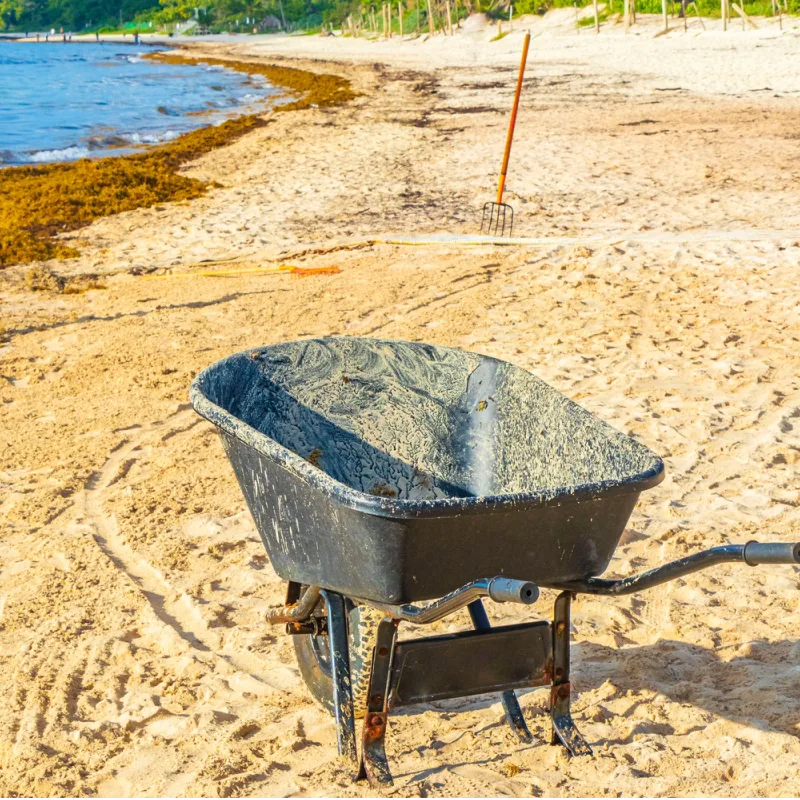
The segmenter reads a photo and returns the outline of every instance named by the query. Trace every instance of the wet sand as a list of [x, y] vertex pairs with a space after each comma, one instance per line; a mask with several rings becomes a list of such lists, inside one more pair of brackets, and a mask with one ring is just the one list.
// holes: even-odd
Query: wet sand
[[[361, 94], [347, 106], [274, 115], [267, 126], [198, 159], [182, 173], [221, 185], [200, 199], [105, 218], [65, 237], [81, 256], [38, 266], [63, 278], [38, 292], [27, 288], [28, 266], [0, 270], [0, 526], [0, 792], [39, 795], [367, 795], [336, 759], [334, 725], [300, 682], [290, 639], [265, 628], [260, 614], [283, 596], [214, 431], [187, 406], [188, 385], [199, 369], [236, 350], [306, 336], [344, 334], [426, 341], [484, 352], [523, 366], [665, 457], [667, 480], [642, 496], [608, 572], [622, 576], [718, 543], [800, 539], [800, 358], [797, 122], [800, 112], [795, 32], [678, 32], [654, 40], [656, 19], [625, 39], [620, 28], [575, 34], [548, 17], [532, 24], [534, 38], [508, 183], [518, 236], [540, 240], [501, 247], [457, 241], [390, 245], [443, 233], [476, 234], [482, 204], [493, 197], [522, 32], [490, 44], [494, 30], [466, 32], [449, 40], [372, 43], [312, 37], [279, 37], [195, 46], [214, 57], [257, 58], [346, 77]], [[506, 728], [497, 696], [448, 702], [393, 714], [387, 748], [400, 795], [796, 795], [800, 790], [800, 582], [797, 568], [722, 566], [642, 595], [616, 599], [579, 598], [574, 607], [574, 716], [597, 756], [571, 760], [549, 744], [544, 690], [520, 698], [536, 742], [522, 747]], [[306, 277], [249, 271], [283, 265], [340, 268], [340, 273]], [[509, 605], [490, 608], [497, 623], [531, 617]], [[440, 633], [468, 626], [465, 613], [433, 626]], [[549, 617], [554, 593], [544, 592], [532, 615]]]

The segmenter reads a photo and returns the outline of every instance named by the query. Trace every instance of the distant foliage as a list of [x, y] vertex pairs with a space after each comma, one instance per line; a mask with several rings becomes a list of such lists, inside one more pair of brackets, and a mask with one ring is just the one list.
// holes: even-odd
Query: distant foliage
[[[205, 5], [200, 5], [198, 0], [0, 0], [0, 30], [43, 31], [52, 28], [70, 31], [133, 29], [170, 30], [176, 24], [195, 18], [202, 30], [246, 32], [274, 30], [276, 25], [292, 31], [304, 29], [317, 30], [323, 25], [340, 28], [350, 15], [369, 29], [382, 30], [381, 12], [383, 0], [204, 0]], [[479, 11], [498, 18], [508, 18], [510, 0], [451, 0], [451, 12], [454, 20]], [[592, 4], [592, 0], [515, 0], [512, 14], [543, 14], [551, 8], [566, 7], [582, 8]], [[408, 32], [427, 25], [428, 0], [402, 0], [404, 8], [404, 30]], [[772, 0], [750, 0], [743, 5], [749, 15], [772, 15]], [[603, 20], [622, 12], [623, 0], [599, 0]], [[697, 7], [703, 16], [720, 16], [720, 0], [697, 0]], [[661, 13], [661, 0], [637, 0], [637, 12], [642, 13]], [[438, 29], [446, 16], [444, 0], [430, 0]], [[777, 0], [784, 13], [799, 13], [800, 0]], [[681, 2], [668, 0], [668, 9], [673, 15], [680, 12]], [[393, 15], [392, 26], [397, 31], [397, 0], [392, 0]]]
[[152, 0], [0, 0], [0, 30], [43, 31], [52, 28], [75, 32], [87, 29], [94, 29], [104, 25], [133, 20], [137, 14], [158, 4]]

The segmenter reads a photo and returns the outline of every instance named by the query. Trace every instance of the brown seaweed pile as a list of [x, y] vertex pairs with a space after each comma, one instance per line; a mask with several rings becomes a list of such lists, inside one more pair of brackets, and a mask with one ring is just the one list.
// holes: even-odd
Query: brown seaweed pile
[[235, 61], [209, 57], [185, 57], [181, 54], [156, 52], [148, 54], [145, 58], [171, 64], [200, 63], [225, 67], [232, 70], [265, 77], [270, 84], [281, 87], [299, 95], [295, 101], [277, 106], [276, 111], [298, 110], [313, 107], [327, 107], [337, 105], [352, 99], [356, 96], [349, 81], [340, 77], [328, 74], [318, 74], [295, 68], [256, 62]]
[[[178, 168], [215, 148], [229, 143], [268, 123], [258, 115], [246, 115], [215, 126], [200, 128], [140, 154], [38, 166], [0, 169], [0, 267], [53, 258], [71, 258], [78, 252], [55, 236], [87, 225], [96, 219], [130, 210], [199, 197], [214, 185], [180, 175]], [[274, 111], [297, 110], [317, 106], [331, 106], [350, 100], [355, 96], [347, 80], [331, 75], [320, 75], [288, 67], [204, 58], [202, 62], [265, 76], [272, 84], [297, 94], [297, 100], [277, 106]], [[168, 63], [187, 63], [181, 56], [156, 53], [149, 57]]]

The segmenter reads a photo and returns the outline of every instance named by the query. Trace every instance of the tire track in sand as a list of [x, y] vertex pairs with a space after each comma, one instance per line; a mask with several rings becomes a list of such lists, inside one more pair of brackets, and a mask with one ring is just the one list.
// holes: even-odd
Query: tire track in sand
[[219, 652], [218, 635], [210, 631], [196, 603], [184, 592], [173, 586], [161, 571], [131, 548], [120, 533], [116, 518], [105, 510], [104, 499], [110, 488], [124, 480], [119, 471], [127, 472], [143, 445], [153, 440], [161, 441], [187, 431], [202, 420], [190, 421], [195, 413], [190, 409], [183, 408], [161, 421], [149, 423], [136, 430], [134, 435], [111, 452], [103, 465], [91, 475], [84, 488], [83, 499], [86, 521], [92, 532], [93, 539], [115, 568], [125, 575], [147, 601], [156, 619], [174, 638], [179, 652], [191, 648], [193, 655], [216, 671], [240, 673], [236, 676], [240, 688], [250, 687], [259, 694], [272, 690], [286, 692], [285, 687], [273, 685], [263, 674], [263, 666], [259, 659], [244, 653]]

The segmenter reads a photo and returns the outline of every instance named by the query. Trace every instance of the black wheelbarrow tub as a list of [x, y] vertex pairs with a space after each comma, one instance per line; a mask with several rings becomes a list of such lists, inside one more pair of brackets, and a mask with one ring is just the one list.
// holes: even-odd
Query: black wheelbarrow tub
[[191, 401], [196, 411], [219, 428], [224, 445], [276, 573], [284, 579], [325, 587], [351, 597], [386, 603], [402, 603], [438, 597], [472, 580], [502, 574], [546, 586], [600, 575], [607, 566], [641, 491], [661, 482], [663, 461], [643, 445], [612, 428], [528, 372], [503, 361], [459, 350], [416, 343], [339, 337], [278, 344], [233, 355], [204, 370], [191, 385]]

